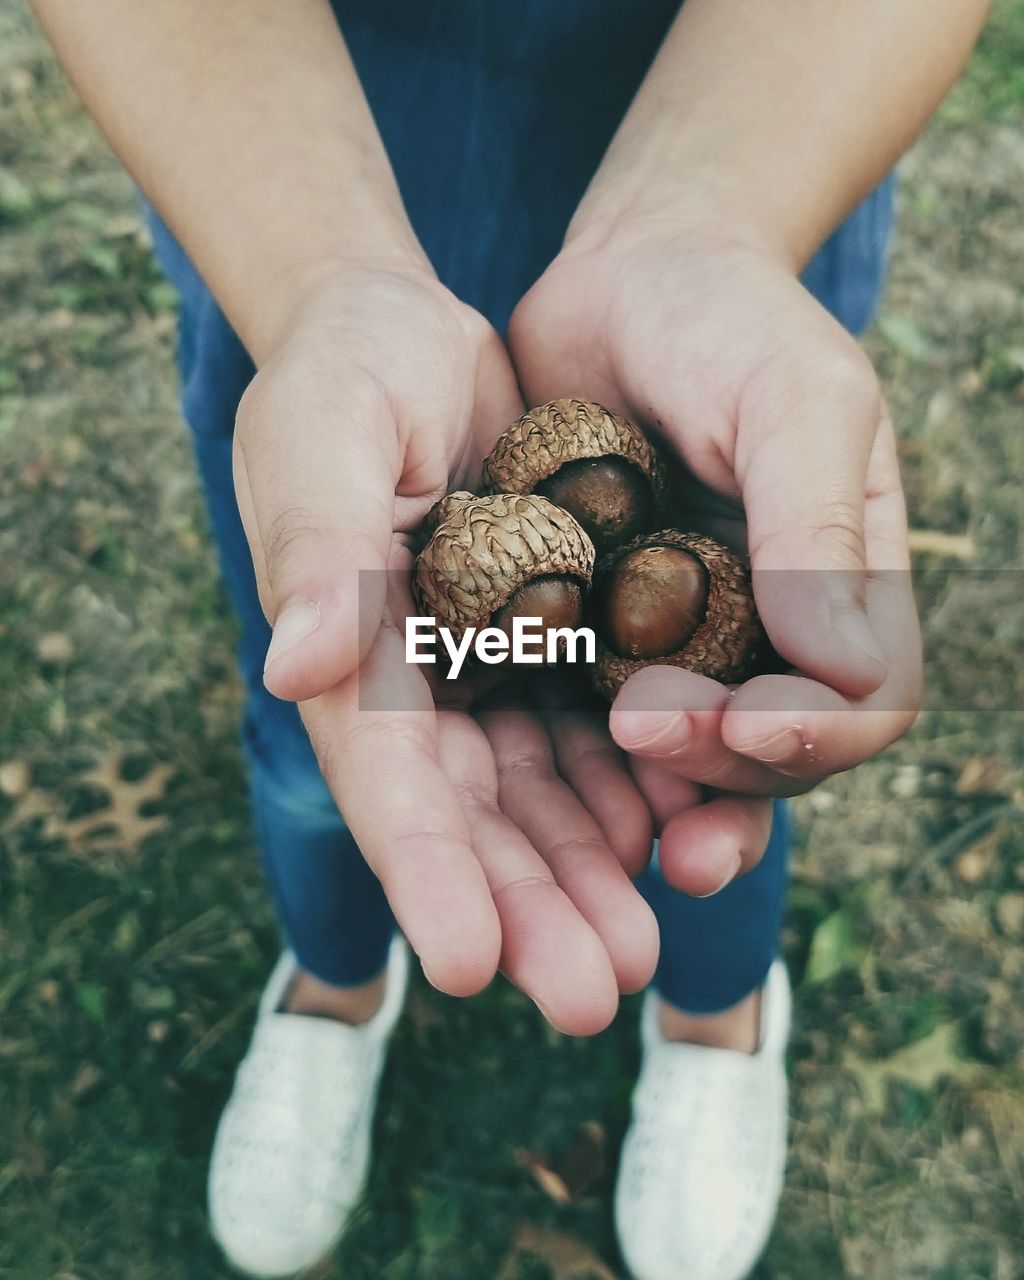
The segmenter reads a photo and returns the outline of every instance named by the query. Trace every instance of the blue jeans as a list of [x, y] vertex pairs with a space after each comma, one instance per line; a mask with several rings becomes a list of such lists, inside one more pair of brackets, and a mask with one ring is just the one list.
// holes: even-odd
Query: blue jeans
[[[557, 252], [570, 217], [678, 6], [675, 0], [559, 0], [520, 0], [513, 6], [489, 0], [336, 0], [335, 9], [392, 162], [410, 218], [442, 281], [502, 330], [514, 305]], [[184, 415], [189, 423], [227, 588], [241, 621], [240, 659], [247, 695], [244, 736], [257, 830], [270, 886], [285, 935], [303, 967], [325, 981], [341, 985], [363, 982], [382, 969], [394, 923], [388, 904], [327, 791], [295, 706], [274, 699], [262, 686], [262, 668], [270, 633], [258, 602], [252, 567], [234, 497], [230, 457], [235, 411], [254, 368], [213, 298], [169, 231], [149, 209], [157, 257], [182, 297], [179, 354]], [[761, 984], [774, 957], [785, 891], [790, 825], [787, 807], [779, 801], [766, 854], [756, 869], [711, 899], [694, 900], [666, 886], [654, 863], [639, 883], [659, 918], [663, 946], [654, 984], [667, 1000], [694, 1013], [726, 1009]], [[803, 277], [809, 289], [854, 333], [862, 331], [872, 316], [881, 287], [892, 216], [892, 180], [875, 191], [822, 248]], [[586, 75], [568, 75], [566, 54]]]

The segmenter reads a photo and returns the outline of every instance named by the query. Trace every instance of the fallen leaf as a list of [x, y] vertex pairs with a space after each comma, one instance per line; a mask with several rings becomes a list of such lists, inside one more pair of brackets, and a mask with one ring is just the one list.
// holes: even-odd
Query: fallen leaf
[[54, 811], [57, 806], [55, 797], [40, 788], [32, 788], [18, 797], [11, 814], [0, 829], [4, 832], [10, 831], [26, 824], [36, 818], [44, 818], [44, 834], [50, 834], [49, 827], [54, 818]]
[[848, 909], [843, 908], [830, 915], [818, 925], [813, 934], [804, 980], [809, 985], [824, 983], [843, 970], [858, 968], [864, 958], [865, 946], [856, 936], [853, 914]]
[[27, 66], [16, 66], [9, 71], [6, 76], [6, 87], [13, 96], [24, 97], [29, 95], [35, 89], [35, 78]]
[[956, 1023], [948, 1022], [941, 1024], [926, 1037], [900, 1050], [886, 1058], [875, 1061], [864, 1059], [847, 1048], [840, 1063], [858, 1082], [868, 1113], [880, 1113], [884, 1111], [887, 1084], [891, 1079], [901, 1079], [929, 1092], [940, 1078], [967, 1079], [975, 1078], [980, 1070], [978, 1064], [963, 1060], [957, 1053], [959, 1034]]
[[63, 665], [71, 661], [74, 655], [74, 646], [71, 639], [67, 634], [60, 632], [48, 632], [39, 637], [35, 647], [36, 656], [40, 662], [55, 665]]
[[49, 978], [39, 982], [36, 987], [36, 994], [42, 1003], [50, 1007], [54, 1007], [59, 1003], [60, 993], [60, 987], [56, 980]]
[[950, 419], [956, 407], [956, 400], [948, 387], [941, 387], [934, 392], [930, 398], [926, 410], [925, 419], [928, 426], [933, 427], [941, 425]]
[[516, 1153], [519, 1164], [528, 1171], [542, 1191], [556, 1204], [565, 1205], [582, 1195], [604, 1172], [605, 1132], [596, 1121], [588, 1121], [581, 1126], [570, 1145], [556, 1158], [552, 1159], [537, 1151], [522, 1148]]
[[166, 781], [173, 771], [168, 765], [158, 765], [137, 781], [128, 781], [120, 776], [124, 757], [118, 753], [113, 753], [79, 778], [81, 783], [99, 788], [109, 794], [110, 802], [107, 806], [65, 823], [60, 833], [74, 852], [85, 855], [98, 844], [113, 845], [127, 853], [137, 854], [144, 840], [167, 824], [167, 815], [144, 816], [141, 811], [145, 805], [164, 796]]
[[988, 1128], [1004, 1171], [1018, 1200], [1024, 1199], [1024, 1102], [1018, 1088], [980, 1089], [974, 1096], [974, 1101], [988, 1121]]
[[31, 779], [28, 768], [22, 760], [10, 760], [0, 765], [0, 793], [11, 799], [17, 799], [28, 791]]
[[546, 1264], [552, 1272], [553, 1280], [618, 1280], [618, 1278], [586, 1243], [572, 1235], [549, 1228], [523, 1224], [516, 1233], [496, 1280], [516, 1280], [520, 1272], [521, 1254], [531, 1254]]
[[150, 802], [162, 798], [167, 780], [173, 771], [169, 765], [158, 765], [141, 778], [128, 781], [121, 776], [124, 754], [115, 751], [75, 780], [104, 792], [109, 798], [107, 804], [78, 818], [69, 820], [66, 816], [66, 806], [58, 795], [39, 787], [29, 788], [16, 798], [13, 810], [0, 825], [0, 835], [15, 830], [36, 819], [42, 819], [42, 835], [45, 840], [64, 841], [75, 855], [85, 856], [103, 848], [113, 847], [135, 855], [145, 839], [166, 825], [167, 815], [144, 816], [141, 811]]
[[922, 778], [922, 770], [918, 764], [899, 765], [890, 784], [890, 791], [896, 796], [903, 799], [911, 799], [919, 795]]
[[928, 358], [932, 350], [931, 341], [915, 322], [908, 317], [886, 312], [878, 318], [878, 327], [881, 333], [896, 350], [913, 362], [922, 362]]
[[833, 793], [822, 788], [817, 788], [808, 795], [808, 801], [813, 811], [817, 814], [825, 814], [834, 811], [837, 806], [837, 798]]
[[544, 1193], [556, 1204], [564, 1205], [570, 1202], [572, 1196], [562, 1177], [550, 1167], [545, 1156], [540, 1153], [527, 1149], [521, 1149], [516, 1152], [517, 1161], [530, 1175]]
[[603, 1127], [595, 1121], [587, 1121], [580, 1128], [574, 1140], [557, 1162], [555, 1167], [572, 1199], [578, 1198], [600, 1178], [605, 1169], [605, 1133]]
[[932, 554], [966, 562], [976, 559], [977, 546], [971, 535], [952, 534], [930, 529], [913, 529], [908, 532], [908, 545], [912, 554]]
[[1006, 892], [1001, 895], [996, 904], [996, 917], [1001, 930], [1006, 937], [1015, 940], [1024, 939], [1024, 893], [1016, 892]]
[[969, 885], [976, 885], [985, 879], [992, 870], [995, 862], [995, 853], [1003, 832], [998, 827], [968, 847], [955, 861], [954, 869], [959, 878]]
[[1006, 766], [1000, 760], [984, 757], [972, 757], [964, 764], [954, 787], [954, 793], [958, 796], [967, 796], [998, 791], [1007, 774]]
[[79, 1067], [69, 1087], [69, 1092], [73, 1098], [80, 1098], [94, 1088], [103, 1078], [101, 1070], [94, 1063], [84, 1062]]

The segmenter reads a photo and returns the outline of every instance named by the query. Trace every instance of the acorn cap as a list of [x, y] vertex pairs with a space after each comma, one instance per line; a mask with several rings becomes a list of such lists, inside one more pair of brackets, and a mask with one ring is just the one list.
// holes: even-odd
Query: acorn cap
[[669, 529], [639, 537], [603, 557], [596, 570], [599, 575], [613, 568], [618, 561], [637, 549], [660, 546], [679, 548], [700, 561], [707, 573], [707, 600], [705, 617], [683, 647], [675, 653], [651, 659], [638, 659], [616, 655], [597, 634], [596, 659], [590, 674], [594, 689], [611, 701], [631, 674], [648, 666], [665, 665], [681, 667], [723, 683], [737, 683], [753, 675], [771, 649], [755, 607], [749, 570], [735, 554], [709, 537]]
[[473, 499], [476, 495], [467, 490], [458, 490], [443, 496], [429, 508], [421, 523], [420, 530], [420, 535], [425, 541], [429, 541], [439, 525], [460, 508], [467, 501]]
[[624, 418], [595, 403], [572, 398], [562, 398], [532, 409], [504, 431], [483, 463], [481, 488], [485, 493], [531, 493], [537, 485], [571, 461], [612, 456], [621, 458], [637, 467], [646, 478], [651, 488], [655, 508], [661, 507], [667, 483], [665, 470], [654, 449], [640, 430]]
[[451, 630], [456, 644], [469, 627], [483, 627], [519, 587], [540, 576], [569, 576], [589, 586], [595, 561], [594, 545], [574, 517], [539, 495], [498, 494], [476, 497], [468, 493], [455, 493], [442, 500], [441, 517], [429, 541], [417, 558], [413, 578], [413, 592], [418, 608]]

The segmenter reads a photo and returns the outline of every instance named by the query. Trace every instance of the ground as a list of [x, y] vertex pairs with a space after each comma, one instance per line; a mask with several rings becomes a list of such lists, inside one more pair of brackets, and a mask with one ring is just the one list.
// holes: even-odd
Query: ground
[[[173, 388], [174, 297], [152, 268], [131, 187], [86, 119], [19, 0], [0, 0], [0, 906], [0, 1276], [7, 1280], [215, 1280], [228, 1274], [207, 1237], [203, 1199], [208, 1144], [277, 944], [250, 831], [235, 726], [239, 708], [231, 620], [217, 577]], [[1019, 1280], [1024, 1274], [1024, 741], [1021, 595], [1024, 374], [1024, 2], [1003, 0], [966, 78], [903, 165], [901, 224], [884, 311], [868, 341], [895, 410], [909, 497], [929, 669], [927, 709], [909, 737], [881, 757], [798, 802], [799, 842], [784, 942], [797, 990], [791, 1057], [793, 1144], [779, 1222], [759, 1275], [764, 1280]], [[512, 1280], [622, 1276], [608, 1221], [614, 1154], [628, 1116], [637, 999], [627, 1000], [614, 1027], [588, 1041], [552, 1033], [530, 1004], [501, 980], [471, 1002], [444, 998], [418, 979], [385, 1079], [373, 1181], [348, 1239], [318, 1280]]]

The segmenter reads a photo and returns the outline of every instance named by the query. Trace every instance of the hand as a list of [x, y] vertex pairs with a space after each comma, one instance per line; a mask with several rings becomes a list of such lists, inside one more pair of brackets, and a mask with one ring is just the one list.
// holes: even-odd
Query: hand
[[876, 753], [910, 727], [920, 701], [920, 640], [910, 585], [905, 516], [892, 425], [873, 371], [857, 344], [807, 293], [787, 268], [756, 248], [640, 220], [599, 234], [587, 229], [568, 246], [521, 303], [510, 324], [510, 346], [522, 387], [531, 404], [569, 393], [596, 399], [644, 424], [680, 463], [686, 507], [678, 521], [749, 549], [757, 604], [770, 638], [791, 672], [754, 678], [735, 691], [677, 668], [651, 668], [629, 679], [611, 708], [611, 734], [633, 756], [635, 776], [662, 827], [661, 864], [668, 881], [689, 892], [708, 893], [759, 860], [771, 820], [766, 795], [793, 794]]
[[[409, 612], [410, 541], [430, 505], [448, 490], [474, 483], [482, 454], [522, 407], [508, 358], [494, 330], [426, 273], [339, 268], [313, 289], [242, 400], [235, 438], [236, 489], [265, 612], [275, 628], [264, 680], [272, 693], [298, 702], [326, 781], [432, 983], [451, 994], [468, 994], [488, 983], [499, 965], [561, 1029], [578, 1034], [600, 1030], [614, 1014], [619, 991], [644, 985], [656, 962], [655, 923], [605, 836], [573, 791], [532, 768], [544, 730], [527, 714], [496, 738], [497, 762], [481, 727], [462, 711], [436, 708], [423, 668], [405, 664], [402, 629]], [[646, 809], [620, 759], [618, 784], [630, 792], [642, 840], [651, 838]], [[530, 785], [544, 787], [551, 826], [530, 826]]]

